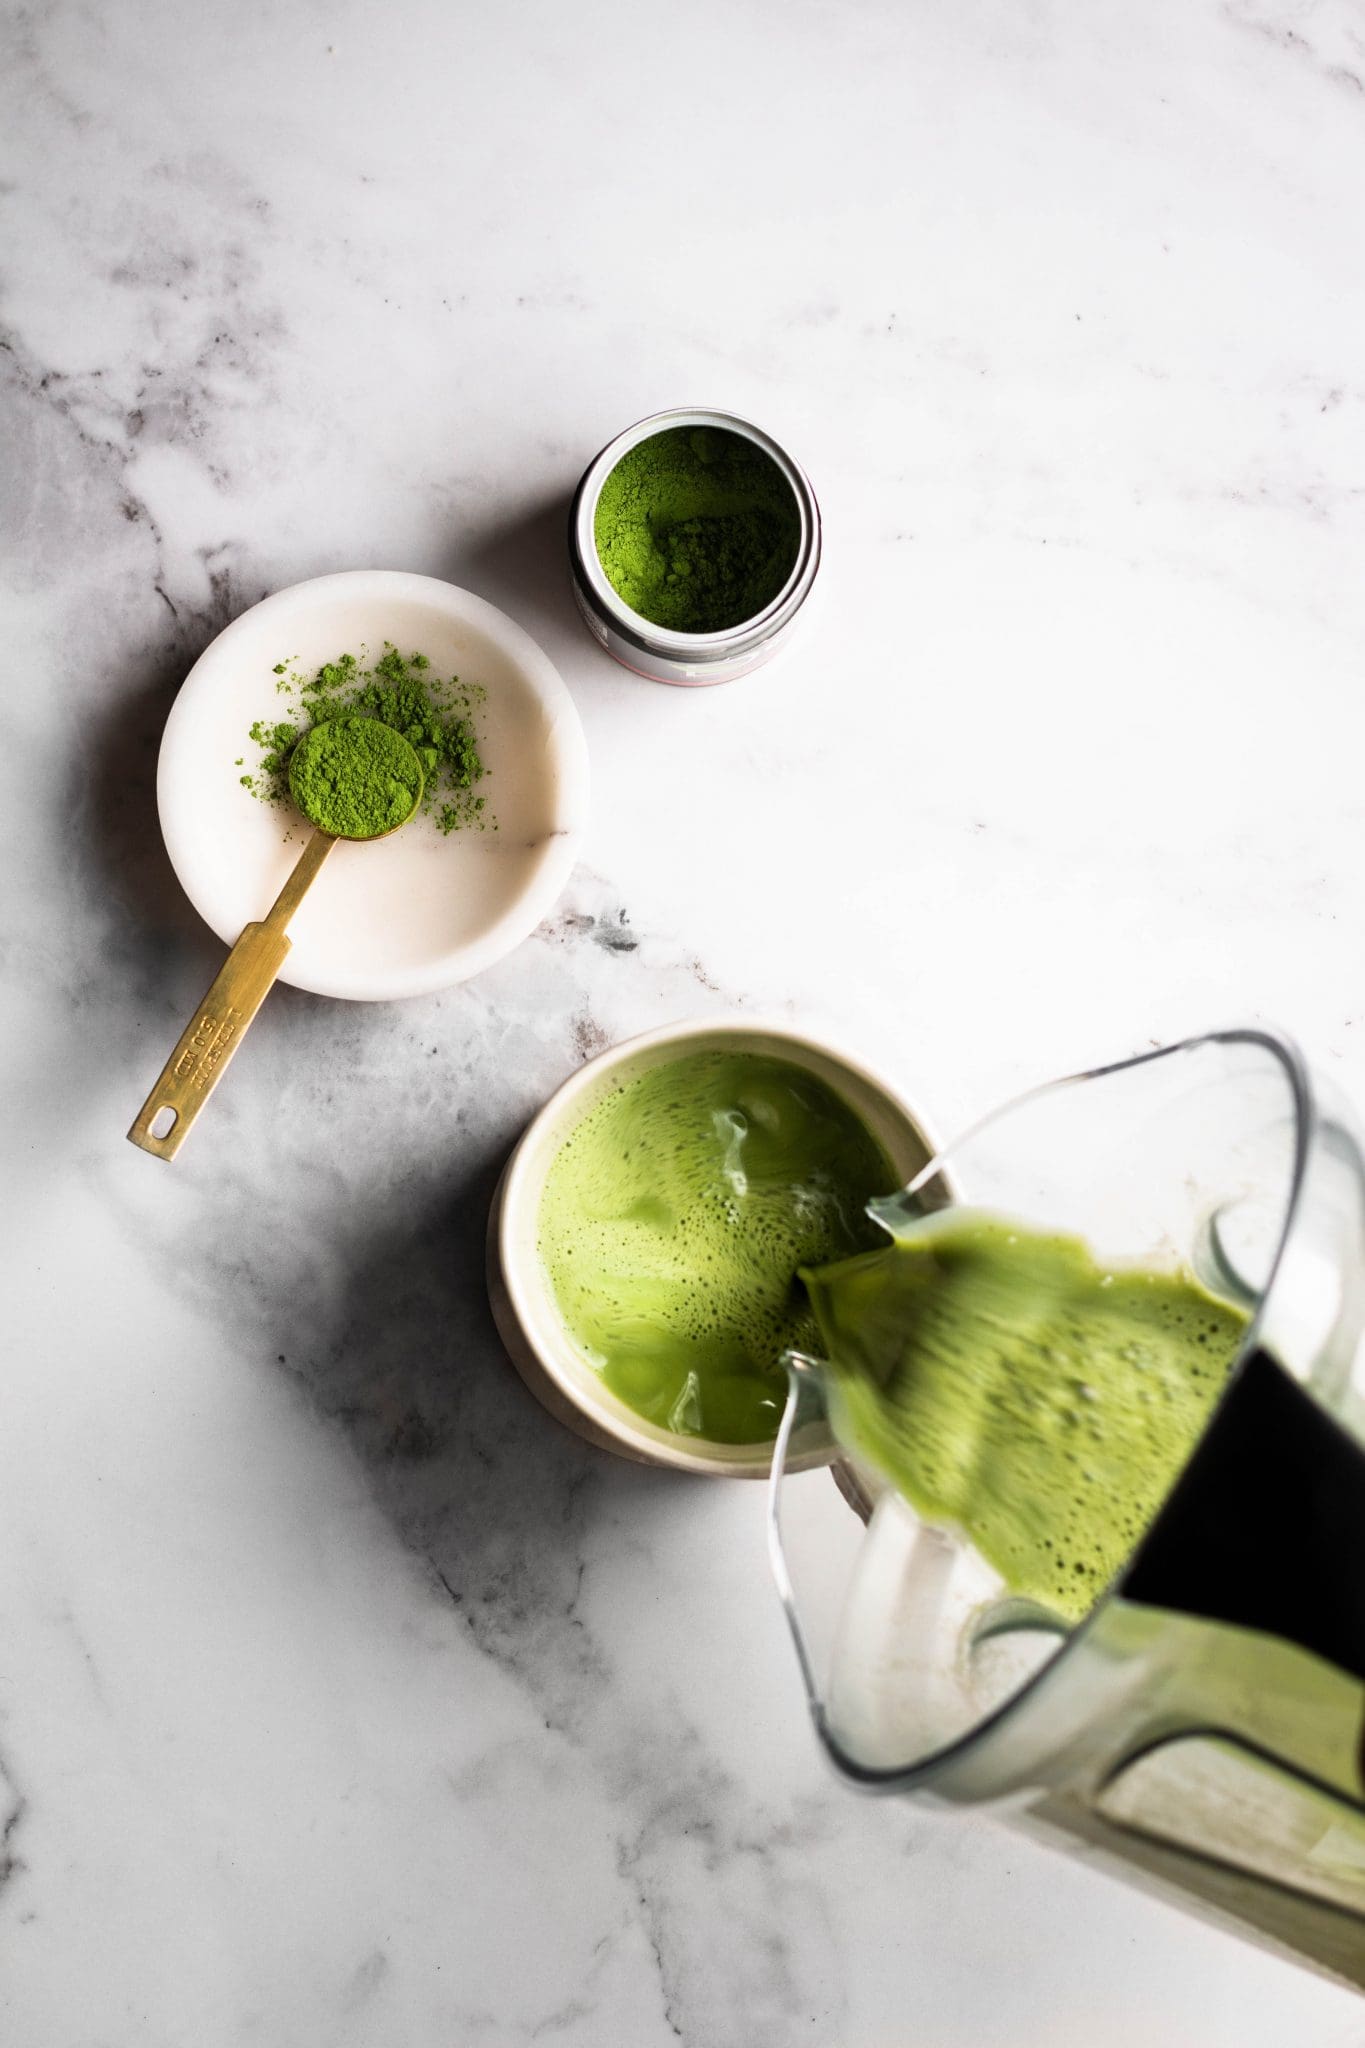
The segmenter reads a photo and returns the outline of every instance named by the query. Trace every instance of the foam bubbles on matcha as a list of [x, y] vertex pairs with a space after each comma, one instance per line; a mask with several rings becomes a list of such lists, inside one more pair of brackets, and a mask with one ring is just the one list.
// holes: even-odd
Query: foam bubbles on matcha
[[810, 1347], [816, 1332], [796, 1268], [842, 1257], [879, 1241], [863, 1212], [870, 1196], [892, 1192], [898, 1178], [874, 1137], [832, 1088], [792, 1063], [756, 1053], [706, 1052], [682, 1055], [619, 1084], [572, 1131], [549, 1168], [539, 1216], [539, 1251], [566, 1327], [618, 1396], [639, 1414], [667, 1428], [730, 1444], [771, 1440], [785, 1399], [782, 1351]]
[[1100, 1268], [1082, 1240], [1037, 1233], [1007, 1220], [959, 1207], [917, 1224], [883, 1249], [804, 1275], [820, 1329], [819, 1351], [831, 1361], [831, 1394], [839, 1436], [881, 1470], [926, 1519], [958, 1525], [1014, 1590], [1073, 1620], [1082, 1616], [1125, 1563], [1183, 1464], [1224, 1384], [1246, 1326], [1244, 1314], [1180, 1272]]

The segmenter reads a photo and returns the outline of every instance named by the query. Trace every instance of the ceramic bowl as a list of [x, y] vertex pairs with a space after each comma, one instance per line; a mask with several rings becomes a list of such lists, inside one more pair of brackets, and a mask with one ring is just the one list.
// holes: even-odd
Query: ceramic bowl
[[261, 803], [239, 781], [260, 759], [247, 734], [254, 720], [282, 720], [296, 713], [297, 697], [276, 694], [276, 663], [309, 672], [347, 650], [377, 660], [386, 642], [427, 655], [436, 674], [479, 686], [487, 693], [475, 719], [488, 779], [480, 787], [497, 830], [465, 828], [444, 838], [432, 820], [420, 816], [401, 832], [371, 844], [339, 843], [290, 924], [291, 949], [278, 978], [315, 994], [369, 1001], [423, 994], [469, 978], [509, 952], [547, 914], [567, 880], [587, 815], [587, 749], [573, 701], [549, 659], [520, 627], [485, 600], [437, 578], [369, 569], [322, 577], [272, 594], [229, 625], [200, 657], [179, 692], [165, 727], [158, 768], [158, 806], [167, 850], [186, 894], [225, 944], [233, 944], [248, 921], [264, 916], [298, 856], [308, 829], [291, 807]]
[[[824, 1081], [856, 1112], [906, 1181], [932, 1157], [935, 1144], [921, 1121], [885, 1082], [837, 1047], [774, 1021], [681, 1022], [637, 1037], [599, 1055], [566, 1081], [531, 1122], [509, 1160], [494, 1198], [488, 1229], [488, 1281], [491, 1307], [506, 1349], [526, 1384], [548, 1411], [581, 1437], [604, 1449], [638, 1461], [695, 1473], [748, 1478], [767, 1477], [771, 1461], [771, 1443], [735, 1445], [678, 1435], [641, 1417], [617, 1398], [565, 1328], [557, 1309], [538, 1252], [538, 1214], [547, 1172], [563, 1140], [604, 1095], [630, 1078], [688, 1052], [745, 1051], [786, 1060]], [[822, 1424], [807, 1426], [794, 1437], [787, 1469], [803, 1470], [829, 1463], [837, 1448]]]

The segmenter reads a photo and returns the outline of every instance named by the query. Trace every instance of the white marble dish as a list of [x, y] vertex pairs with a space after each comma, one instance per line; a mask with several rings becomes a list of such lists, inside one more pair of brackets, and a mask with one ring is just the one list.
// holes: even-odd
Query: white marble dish
[[480, 686], [488, 693], [476, 716], [490, 825], [444, 834], [425, 816], [381, 843], [339, 844], [291, 924], [292, 948], [279, 979], [316, 994], [365, 1000], [413, 996], [468, 979], [512, 950], [548, 912], [567, 880], [587, 813], [587, 748], [572, 699], [550, 661], [520, 627], [484, 599], [438, 579], [395, 571], [353, 571], [312, 580], [274, 594], [232, 622], [200, 657], [180, 690], [166, 725], [159, 758], [157, 794], [163, 836], [175, 871], [196, 909], [227, 945], [268, 909], [301, 849], [308, 828], [292, 807], [261, 803], [239, 781], [260, 759], [247, 734], [254, 720], [292, 717], [297, 699], [276, 694], [276, 663], [309, 671], [347, 651], [377, 660], [386, 642], [427, 655], [435, 673]]
[[[492, 1207], [488, 1230], [488, 1278], [491, 1307], [503, 1342], [527, 1386], [558, 1420], [597, 1446], [648, 1464], [725, 1477], [767, 1478], [772, 1458], [771, 1443], [738, 1445], [679, 1435], [639, 1416], [614, 1394], [591, 1359], [575, 1343], [559, 1314], [538, 1249], [538, 1216], [547, 1173], [565, 1137], [606, 1094], [645, 1070], [687, 1053], [741, 1050], [788, 1061], [824, 1081], [851, 1106], [907, 1181], [924, 1166], [937, 1148], [920, 1120], [881, 1078], [832, 1045], [772, 1022], [731, 1019], [721, 1024], [699, 1019], [650, 1031], [599, 1054], [561, 1086], [528, 1126], [505, 1168]], [[807, 1425], [793, 1436], [787, 1469], [799, 1472], [832, 1462], [838, 1448], [824, 1425]]]

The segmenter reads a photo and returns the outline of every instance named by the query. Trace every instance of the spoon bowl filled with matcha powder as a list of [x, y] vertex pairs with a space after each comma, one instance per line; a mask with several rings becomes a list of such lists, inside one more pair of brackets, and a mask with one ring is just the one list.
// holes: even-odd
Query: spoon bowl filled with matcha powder
[[402, 734], [376, 719], [368, 717], [337, 717], [314, 726], [293, 746], [288, 763], [289, 790], [302, 815], [329, 839], [376, 840], [398, 830], [416, 815], [425, 788], [425, 770], [416, 749]]

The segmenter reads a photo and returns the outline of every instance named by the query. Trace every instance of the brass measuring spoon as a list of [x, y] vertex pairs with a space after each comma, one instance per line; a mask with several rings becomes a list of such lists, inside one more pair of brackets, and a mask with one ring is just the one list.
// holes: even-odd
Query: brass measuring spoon
[[402, 788], [412, 787], [412, 801], [403, 814], [373, 833], [352, 832], [323, 827], [302, 801], [307, 792], [301, 772], [315, 756], [320, 758], [337, 731], [350, 726], [375, 727], [377, 720], [357, 717], [322, 721], [302, 736], [290, 755], [289, 780], [294, 802], [315, 827], [293, 869], [265, 917], [246, 925], [174, 1050], [126, 1136], [131, 1142], [160, 1159], [171, 1160], [229, 1063], [279, 973], [290, 948], [288, 924], [338, 838], [367, 842], [389, 836], [409, 822], [421, 801], [425, 780], [421, 760], [408, 741], [390, 728], [384, 728], [392, 754], [401, 748]]

